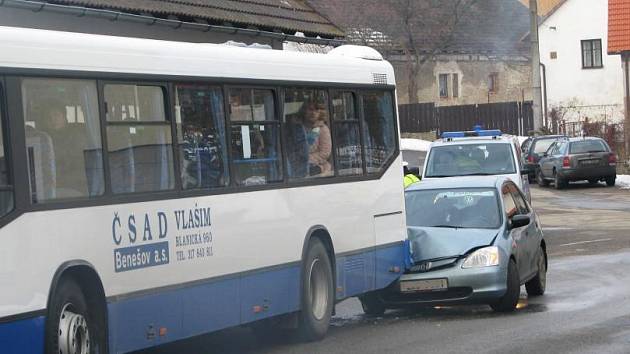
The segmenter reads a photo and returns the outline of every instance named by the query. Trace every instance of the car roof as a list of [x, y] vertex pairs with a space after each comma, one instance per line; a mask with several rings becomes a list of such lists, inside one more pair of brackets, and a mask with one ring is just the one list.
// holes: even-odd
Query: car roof
[[568, 138], [569, 142], [586, 141], [603, 141], [603, 139], [598, 137], [575, 137], [573, 138]]
[[490, 137], [471, 137], [451, 139], [441, 139], [434, 141], [431, 145], [431, 147], [453, 145], [483, 144], [509, 144], [513, 143], [513, 137], [509, 136], [503, 136], [501, 137], [492, 138]]
[[496, 188], [501, 185], [506, 181], [510, 180], [509, 178], [501, 176], [459, 176], [455, 177], [447, 177], [420, 181], [409, 186], [405, 191], [422, 190], [442, 189], [453, 188]]
[[531, 139], [536, 141], [539, 140], [552, 139], [565, 138], [569, 138], [565, 135], [543, 135], [545, 136], [540, 136], [534, 137]]

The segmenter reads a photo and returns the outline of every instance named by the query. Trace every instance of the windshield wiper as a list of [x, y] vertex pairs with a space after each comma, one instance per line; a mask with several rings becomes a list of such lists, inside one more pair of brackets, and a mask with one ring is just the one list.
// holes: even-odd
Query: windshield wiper
[[459, 175], [462, 176], [490, 176], [498, 174], [499, 173], [488, 173], [478, 172], [480, 173], [475, 173], [465, 174]]
[[447, 225], [433, 225], [428, 227], [441, 228], [447, 228], [458, 229], [463, 228], [459, 226]]

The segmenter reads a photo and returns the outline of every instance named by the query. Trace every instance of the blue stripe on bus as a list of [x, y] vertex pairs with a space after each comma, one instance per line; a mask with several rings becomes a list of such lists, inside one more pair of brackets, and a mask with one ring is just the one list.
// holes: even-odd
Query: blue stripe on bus
[[[300, 298], [300, 266], [295, 265], [247, 274], [239, 277], [217, 280], [188, 287], [168, 290], [158, 293], [109, 303], [108, 308], [110, 335], [110, 353], [122, 353], [162, 344], [282, 314], [298, 311]], [[390, 272], [394, 266], [404, 270], [403, 244], [399, 243], [393, 246], [337, 258], [337, 298], [341, 299], [386, 286], [399, 277], [400, 273]], [[160, 328], [165, 328], [166, 332], [160, 337]]]
[[44, 351], [45, 316], [39, 316], [12, 322], [0, 324], [0, 352], [5, 353], [20, 354], [33, 353], [42, 354]]

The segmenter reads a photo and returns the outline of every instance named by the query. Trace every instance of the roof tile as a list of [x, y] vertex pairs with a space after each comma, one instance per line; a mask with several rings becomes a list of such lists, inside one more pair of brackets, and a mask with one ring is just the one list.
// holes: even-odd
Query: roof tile
[[147, 13], [159, 16], [166, 16], [170, 15], [202, 19], [217, 23], [228, 22], [245, 26], [255, 26], [272, 30], [276, 29], [332, 37], [340, 37], [344, 35], [340, 29], [312, 8], [303, 0], [37, 0], [44, 2], [115, 10], [126, 12]]
[[609, 0], [608, 7], [608, 54], [619, 54], [625, 51], [630, 51], [630, 0]]

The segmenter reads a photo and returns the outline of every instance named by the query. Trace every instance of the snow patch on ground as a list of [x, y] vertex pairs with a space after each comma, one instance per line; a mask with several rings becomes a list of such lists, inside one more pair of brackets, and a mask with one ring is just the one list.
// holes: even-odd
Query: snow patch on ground
[[617, 185], [623, 189], [630, 189], [630, 175], [617, 175], [616, 182]]
[[400, 139], [400, 148], [401, 150], [424, 151], [428, 151], [428, 150], [430, 146], [431, 142], [429, 141], [418, 139], [406, 138], [402, 138], [404, 139]]

